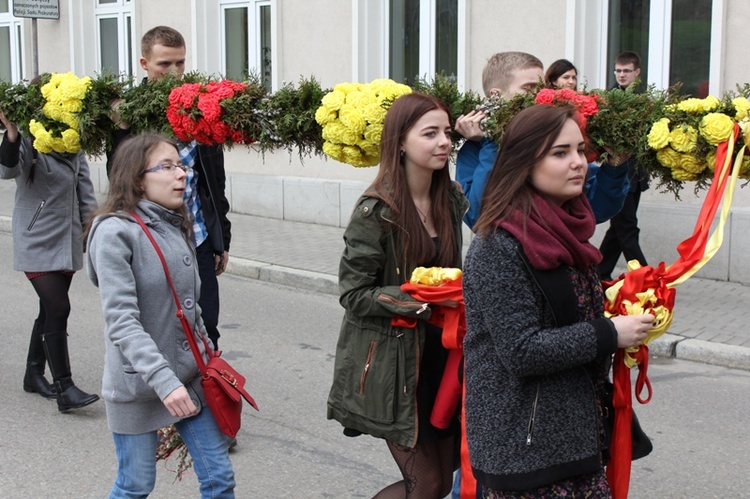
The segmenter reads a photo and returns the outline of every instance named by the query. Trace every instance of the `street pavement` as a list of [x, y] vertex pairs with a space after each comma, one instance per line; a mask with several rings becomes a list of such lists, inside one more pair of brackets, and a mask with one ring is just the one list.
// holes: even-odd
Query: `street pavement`
[[[257, 217], [233, 212], [229, 214], [232, 224], [232, 240], [228, 273], [308, 290], [332, 294], [338, 294], [337, 278], [338, 264], [343, 246], [343, 228]], [[668, 357], [701, 362], [750, 371], [750, 332], [742, 312], [750, 301], [750, 286], [732, 282], [702, 279], [699, 272], [678, 287], [673, 322], [667, 334], [649, 345], [653, 357]], [[10, 232], [14, 190], [12, 182], [0, 187], [0, 230]]]

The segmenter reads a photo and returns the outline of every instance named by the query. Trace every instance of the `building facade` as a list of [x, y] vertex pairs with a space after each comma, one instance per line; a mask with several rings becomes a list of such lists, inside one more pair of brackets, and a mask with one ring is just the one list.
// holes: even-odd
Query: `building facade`
[[[605, 88], [614, 84], [613, 61], [619, 50], [636, 50], [643, 58], [642, 79], [660, 89], [682, 81], [684, 90], [695, 95], [720, 94], [750, 80], [750, 69], [739, 54], [747, 37], [745, 24], [750, 18], [750, 3], [743, 0], [464, 0], [59, 0], [59, 19], [37, 19], [38, 61], [40, 72], [73, 72], [80, 76], [109, 70], [141, 78], [139, 41], [143, 33], [160, 23], [176, 28], [186, 37], [188, 68], [238, 79], [251, 72], [258, 75], [270, 91], [313, 75], [326, 88], [345, 81], [365, 81], [386, 77], [407, 83], [441, 72], [453, 77], [461, 88], [481, 92], [481, 72], [486, 61], [495, 51], [520, 50], [536, 54], [546, 65], [559, 58], [569, 58], [579, 69], [579, 82], [590, 88]], [[286, 152], [262, 155], [250, 148], [237, 148], [227, 153], [230, 201], [237, 212], [344, 227], [356, 197], [376, 174], [376, 168], [361, 169], [316, 157], [301, 159]], [[645, 192], [640, 212], [643, 246], [651, 263], [675, 260], [677, 243], [691, 234], [701, 199], [687, 187], [680, 201], [655, 189]], [[18, 81], [32, 77], [33, 39], [31, 19], [13, 17], [13, 0], [0, 0], [0, 79]], [[745, 256], [750, 230], [750, 198], [739, 190], [723, 248], [701, 275], [750, 283], [750, 256]], [[106, 178], [101, 161], [92, 160], [99, 189], [106, 190]]]

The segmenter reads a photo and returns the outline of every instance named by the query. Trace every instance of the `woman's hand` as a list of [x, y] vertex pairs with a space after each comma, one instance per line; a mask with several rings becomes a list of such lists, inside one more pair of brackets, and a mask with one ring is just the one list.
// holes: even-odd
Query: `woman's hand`
[[170, 393], [163, 401], [163, 403], [173, 417], [183, 418], [195, 415], [199, 412], [189, 395], [187, 390], [183, 385]]
[[652, 328], [655, 316], [651, 314], [644, 314], [642, 315], [624, 315], [616, 316], [611, 319], [617, 331], [617, 340], [618, 348], [622, 348], [635, 347], [641, 345], [647, 336], [648, 330]]
[[487, 116], [482, 112], [478, 110], [473, 110], [467, 114], [459, 116], [456, 121], [455, 130], [468, 140], [472, 140], [479, 141], [484, 137], [484, 133], [481, 129], [480, 125], [482, 120]]
[[17, 124], [8, 120], [0, 108], [0, 121], [6, 129], [5, 138], [10, 142], [16, 142], [19, 134]]

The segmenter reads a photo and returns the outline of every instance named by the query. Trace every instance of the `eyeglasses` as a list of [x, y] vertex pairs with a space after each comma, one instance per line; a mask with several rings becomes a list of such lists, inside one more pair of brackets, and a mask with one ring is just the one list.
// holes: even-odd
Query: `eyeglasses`
[[178, 168], [186, 173], [190, 170], [189, 166], [181, 162], [177, 163], [163, 163], [150, 168], [144, 170], [144, 174], [147, 173], [159, 171], [161, 170], [167, 172], [174, 172], [176, 168]]
[[616, 74], [629, 74], [635, 71], [632, 69], [617, 69], [613, 71]]

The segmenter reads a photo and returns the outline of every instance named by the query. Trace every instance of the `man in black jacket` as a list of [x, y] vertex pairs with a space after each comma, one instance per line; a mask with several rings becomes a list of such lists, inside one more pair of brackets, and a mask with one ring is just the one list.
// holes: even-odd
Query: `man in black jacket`
[[[620, 167], [627, 167], [630, 186], [621, 211], [610, 220], [610, 226], [605, 235], [599, 248], [602, 254], [602, 260], [598, 266], [601, 280], [611, 280], [613, 271], [622, 253], [627, 261], [636, 260], [643, 266], [648, 265], [639, 243], [639, 232], [637, 213], [641, 192], [649, 188], [648, 178], [638, 173], [635, 162], [631, 159]], [[615, 62], [615, 73], [617, 80], [616, 88], [625, 90], [631, 85], [635, 83], [640, 74], [640, 57], [636, 52], [626, 51], [619, 54]]]
[[[177, 142], [181, 160], [190, 167], [186, 182], [185, 197], [186, 208], [193, 218], [194, 239], [201, 282], [201, 294], [199, 303], [206, 328], [215, 348], [218, 348], [219, 291], [217, 278], [226, 268], [231, 237], [231, 224], [227, 217], [229, 210], [229, 203], [225, 195], [225, 174], [223, 150], [220, 145], [200, 145], [193, 141], [189, 143]], [[144, 34], [141, 41], [141, 66], [147, 74], [145, 80], [155, 80], [173, 72], [181, 75], [185, 68], [186, 50], [184, 38], [177, 30], [164, 26], [157, 26]], [[120, 124], [120, 129], [114, 134], [112, 147], [107, 154], [107, 175], [110, 171], [111, 160], [118, 145], [130, 135], [126, 124]]]

